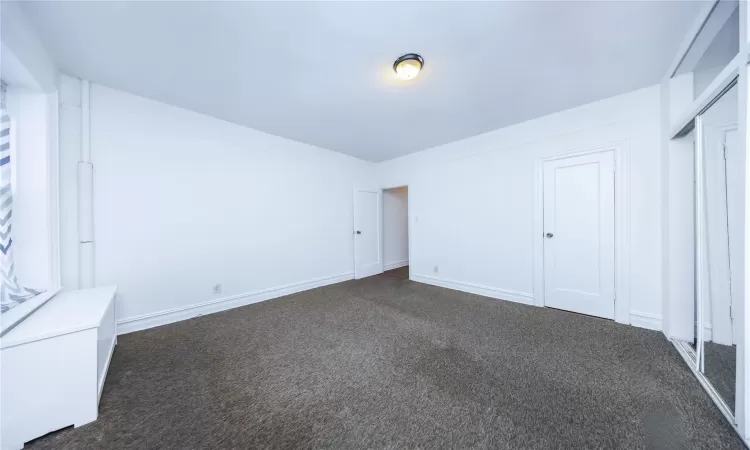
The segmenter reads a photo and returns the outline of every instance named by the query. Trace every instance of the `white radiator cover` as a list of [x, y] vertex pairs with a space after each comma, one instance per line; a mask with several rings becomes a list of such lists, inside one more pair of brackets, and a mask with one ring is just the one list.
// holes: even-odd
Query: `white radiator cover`
[[97, 420], [99, 400], [116, 342], [115, 303], [116, 286], [101, 288], [61, 292], [4, 336], [0, 345], [0, 446], [2, 450], [22, 448], [24, 443], [48, 433], [72, 425], [77, 427]]

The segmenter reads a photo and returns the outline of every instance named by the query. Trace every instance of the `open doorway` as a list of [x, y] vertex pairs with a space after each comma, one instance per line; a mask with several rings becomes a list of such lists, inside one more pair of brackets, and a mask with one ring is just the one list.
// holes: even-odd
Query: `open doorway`
[[409, 241], [408, 186], [402, 186], [383, 190], [383, 240], [384, 274], [404, 279], [409, 279]]

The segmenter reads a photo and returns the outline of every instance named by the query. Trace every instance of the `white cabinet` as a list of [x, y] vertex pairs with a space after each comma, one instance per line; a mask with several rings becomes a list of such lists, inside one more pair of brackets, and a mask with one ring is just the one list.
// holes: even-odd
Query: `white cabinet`
[[34, 313], [0, 339], [0, 446], [2, 450], [22, 448], [24, 443], [50, 432], [72, 425], [77, 427], [96, 420], [98, 413], [98, 403], [116, 342], [115, 303], [116, 286], [59, 293]]

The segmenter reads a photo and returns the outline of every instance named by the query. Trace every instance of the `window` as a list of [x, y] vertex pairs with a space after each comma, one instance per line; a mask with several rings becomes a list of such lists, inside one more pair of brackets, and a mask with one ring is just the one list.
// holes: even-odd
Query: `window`
[[50, 111], [56, 108], [56, 95], [25, 89], [17, 89], [12, 85], [2, 86], [2, 102], [0, 106], [0, 282], [0, 335], [4, 334], [41, 306], [55, 294], [59, 283], [55, 282], [56, 265], [54, 254], [53, 212], [56, 205], [53, 180], [56, 170], [52, 150], [57, 146], [50, 145], [54, 134], [53, 121]]

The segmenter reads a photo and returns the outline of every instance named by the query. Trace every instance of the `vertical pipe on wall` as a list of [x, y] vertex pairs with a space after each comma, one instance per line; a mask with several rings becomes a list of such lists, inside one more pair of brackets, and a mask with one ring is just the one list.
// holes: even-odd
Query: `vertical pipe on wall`
[[94, 235], [93, 196], [93, 165], [91, 159], [90, 128], [90, 82], [82, 79], [81, 84], [81, 148], [78, 166], [78, 225], [79, 247], [79, 288], [95, 287]]
[[674, 336], [670, 313], [672, 296], [670, 289], [670, 237], [669, 233], [670, 223], [670, 161], [669, 157], [670, 143], [669, 129], [670, 121], [670, 93], [669, 78], [660, 82], [660, 122], [661, 134], [660, 138], [661, 182], [661, 228], [662, 250], [661, 270], [662, 290], [662, 331], [668, 338]]

